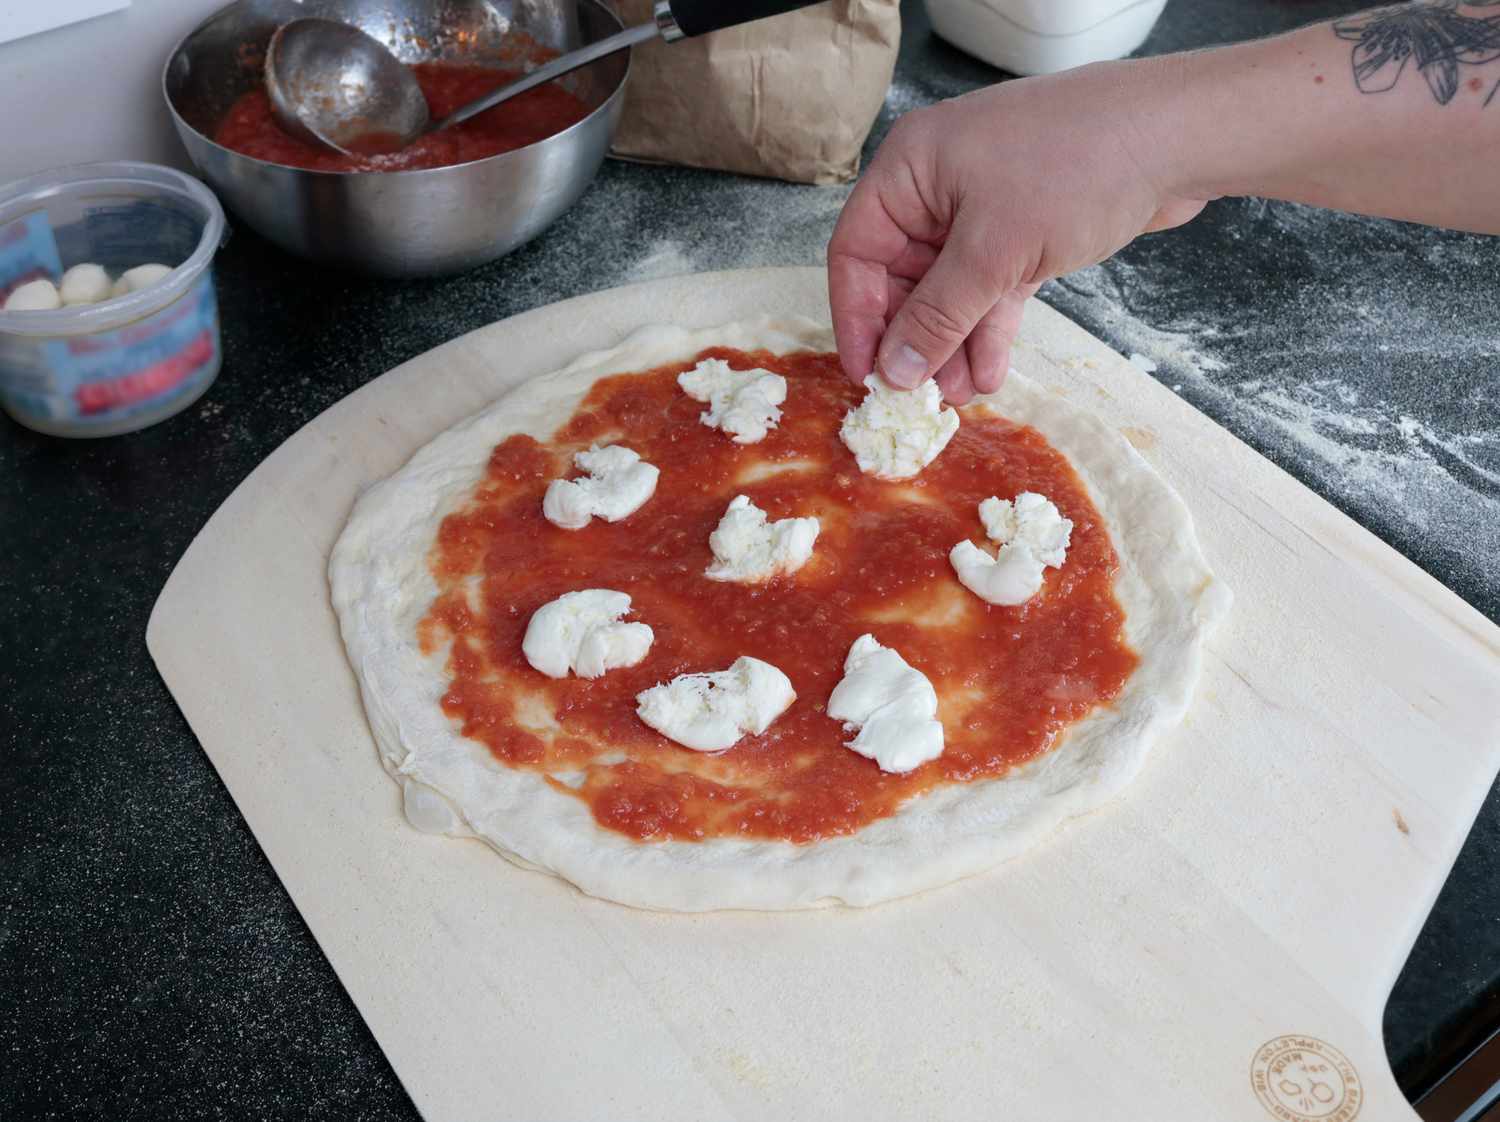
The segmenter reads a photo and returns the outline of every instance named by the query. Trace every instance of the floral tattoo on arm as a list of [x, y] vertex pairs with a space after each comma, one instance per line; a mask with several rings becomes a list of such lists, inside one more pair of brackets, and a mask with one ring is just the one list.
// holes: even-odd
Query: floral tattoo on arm
[[[1410, 64], [1414, 65], [1438, 103], [1446, 105], [1453, 99], [1460, 85], [1460, 66], [1479, 66], [1500, 58], [1500, 15], [1469, 15], [1459, 9], [1500, 8], [1500, 0], [1432, 0], [1379, 9], [1333, 23], [1334, 33], [1340, 38], [1354, 41], [1351, 60], [1356, 87], [1365, 95], [1392, 90]], [[1487, 107], [1500, 88], [1499, 78], [1483, 103]]]

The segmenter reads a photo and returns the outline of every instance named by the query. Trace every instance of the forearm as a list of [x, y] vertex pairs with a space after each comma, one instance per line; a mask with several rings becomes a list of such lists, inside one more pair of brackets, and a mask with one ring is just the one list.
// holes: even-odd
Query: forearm
[[1500, 13], [1500, 0], [1488, 4], [1456, 6], [1430, 2], [1374, 10], [1271, 39], [1148, 62], [1165, 68], [1153, 80], [1179, 94], [1157, 119], [1172, 189], [1191, 196], [1257, 195], [1488, 233], [1500, 233]]
[[1193, 53], [1093, 65], [1046, 77], [1007, 82], [910, 113], [896, 124], [843, 210], [828, 249], [830, 300], [842, 364], [857, 383], [875, 369], [893, 386], [911, 389], [931, 376], [953, 402], [999, 387], [1026, 301], [1045, 281], [1104, 260], [1140, 234], [1186, 223], [1214, 196], [1254, 194], [1500, 235], [1500, 0], [1461, 6], [1454, 0], [1428, 0], [1310, 27], [1276, 39]]

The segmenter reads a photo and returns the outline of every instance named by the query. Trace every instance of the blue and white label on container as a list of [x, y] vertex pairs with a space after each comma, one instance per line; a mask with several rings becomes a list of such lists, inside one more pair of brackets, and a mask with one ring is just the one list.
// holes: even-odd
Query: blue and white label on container
[[46, 212], [39, 210], [0, 227], [0, 304], [19, 286], [30, 281], [45, 278], [57, 283], [63, 271], [57, 243]]
[[0, 392], [8, 409], [25, 423], [28, 419], [54, 426], [60, 423], [81, 430], [110, 427], [134, 415], [162, 410], [171, 400], [196, 394], [216, 375], [221, 361], [216, 302], [211, 270], [205, 270], [193, 286], [169, 306], [117, 329], [91, 334], [32, 340], [11, 339], [0, 356]]

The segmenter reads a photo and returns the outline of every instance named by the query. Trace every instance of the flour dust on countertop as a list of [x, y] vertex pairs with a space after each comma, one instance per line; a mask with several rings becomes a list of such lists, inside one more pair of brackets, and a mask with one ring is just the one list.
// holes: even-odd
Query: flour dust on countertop
[[[725, 269], [820, 264], [826, 260], [826, 243], [849, 191], [849, 186], [806, 186], [742, 177], [729, 177], [682, 168], [653, 168], [651, 178], [616, 164], [606, 164], [602, 177], [608, 181], [608, 190], [592, 190], [563, 221], [574, 219], [596, 239], [605, 231], [601, 244], [610, 247], [606, 253], [580, 255], [575, 287], [567, 295], [676, 275]], [[712, 209], [686, 219], [674, 205], [698, 180], [712, 177], [715, 191]]]
[[1500, 619], [1493, 567], [1500, 548], [1500, 333], [1492, 312], [1500, 295], [1493, 239], [1260, 199], [1232, 199], [1213, 204], [1197, 221], [1192, 241], [1179, 232], [1142, 238], [1111, 260], [1048, 284], [1040, 296], [1121, 351], [1157, 363], [1152, 375], [1411, 558], [1494, 620]]

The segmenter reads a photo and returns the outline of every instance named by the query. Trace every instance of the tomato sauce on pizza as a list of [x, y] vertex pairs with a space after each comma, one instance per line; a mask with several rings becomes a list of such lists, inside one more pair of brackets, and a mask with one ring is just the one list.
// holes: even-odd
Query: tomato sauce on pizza
[[[916, 479], [895, 483], [863, 475], [838, 436], [842, 419], [864, 394], [843, 378], [835, 354], [774, 354], [713, 347], [694, 360], [599, 380], [550, 442], [515, 434], [495, 447], [486, 474], [463, 505], [445, 518], [428, 561], [440, 593], [418, 630], [423, 651], [432, 654], [451, 641], [443, 710], [502, 765], [541, 772], [555, 789], [582, 800], [600, 825], [642, 841], [743, 837], [806, 843], [857, 831], [939, 785], [991, 780], [1047, 752], [1069, 726], [1116, 697], [1137, 663], [1112, 586], [1118, 560], [1103, 521], [1071, 465], [1035, 430], [977, 410], [966, 413], [953, 441]], [[867, 631], [927, 676], [938, 693], [944, 754], [907, 774], [891, 774], [844, 746], [853, 735], [823, 712], [852, 641]], [[636, 694], [680, 674], [723, 669], [743, 654], [769, 661], [790, 677], [798, 699], [766, 732], [713, 755], [684, 749], [642, 724], [636, 713]], [[990, 494], [1009, 499], [1025, 489], [1045, 494], [1074, 525], [1066, 564], [1047, 573], [1041, 593], [1019, 608], [988, 605], [958, 584], [947, 554], [960, 539], [984, 540], [976, 505]], [[630, 619], [650, 624], [656, 637], [644, 662], [594, 679], [550, 679], [531, 669], [521, 651], [530, 614], [563, 593], [588, 588], [612, 588], [632, 596]], [[621, 521], [563, 531], [542, 518], [542, 495], [552, 479], [572, 476], [572, 454], [592, 444], [621, 443], [661, 470], [656, 492], [642, 508]], [[709, 538], [733, 496], [748, 495], [772, 520], [815, 515], [822, 523], [813, 558], [798, 572], [755, 585], [709, 581]], [[785, 375], [789, 389], [779, 426], [758, 444], [740, 445], [699, 421], [705, 406], [680, 390], [675, 376], [709, 357]]]

